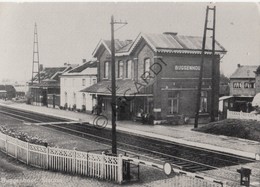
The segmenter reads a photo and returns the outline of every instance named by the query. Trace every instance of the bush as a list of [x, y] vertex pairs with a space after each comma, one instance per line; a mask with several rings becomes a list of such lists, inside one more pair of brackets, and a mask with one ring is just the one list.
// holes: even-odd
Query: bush
[[82, 112], [85, 112], [86, 110], [86, 106], [84, 105], [82, 105]]
[[68, 107], [68, 104], [66, 102], [64, 105], [64, 106], [65, 111]]
[[0, 132], [2, 132], [2, 133], [12, 137], [15, 138], [19, 139], [20, 140], [34, 144], [46, 146], [48, 143], [44, 140], [43, 140], [36, 136], [34, 137], [30, 136], [23, 132], [16, 132], [15, 130], [7, 128], [4, 126], [0, 126]]
[[76, 109], [76, 104], [74, 104], [72, 108], [73, 111], [76, 111], [77, 107]]
[[251, 120], [228, 119], [227, 119], [224, 120], [210, 123], [197, 129], [193, 129], [193, 130], [206, 133], [220, 135], [230, 136], [234, 137], [247, 139], [256, 141], [260, 141], [260, 122]]

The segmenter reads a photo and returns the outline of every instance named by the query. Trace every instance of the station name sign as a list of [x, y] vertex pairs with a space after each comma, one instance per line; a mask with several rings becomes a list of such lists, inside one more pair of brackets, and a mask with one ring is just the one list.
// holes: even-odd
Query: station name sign
[[200, 66], [193, 66], [185, 65], [187, 66], [183, 65], [176, 65], [175, 68], [176, 71], [200, 71]]

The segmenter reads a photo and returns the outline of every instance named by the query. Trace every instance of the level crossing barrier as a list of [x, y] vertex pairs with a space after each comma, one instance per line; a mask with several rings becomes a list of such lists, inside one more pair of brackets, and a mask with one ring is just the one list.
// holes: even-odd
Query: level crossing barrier
[[[172, 170], [174, 174], [178, 174], [174, 177], [173, 181], [175, 185], [174, 186], [174, 187], [178, 187], [187, 186], [183, 184], [189, 184], [188, 187], [190, 184], [190, 187], [196, 186], [205, 187], [226, 187], [228, 186], [226, 181], [222, 181], [206, 176], [181, 170], [182, 169], [175, 168], [177, 167], [181, 168], [181, 167], [170, 164], [173, 165]], [[162, 170], [163, 170], [164, 166], [161, 164], [157, 164], [152, 162], [139, 159], [135, 158], [127, 157], [128, 156], [123, 156], [122, 159], [125, 160], [126, 160], [133, 164], [139, 164], [143, 165], [148, 166]]]

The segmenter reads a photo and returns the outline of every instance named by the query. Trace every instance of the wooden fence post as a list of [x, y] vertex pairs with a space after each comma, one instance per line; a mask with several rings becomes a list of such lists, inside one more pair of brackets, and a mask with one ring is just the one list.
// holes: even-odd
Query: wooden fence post
[[105, 177], [105, 153], [103, 150], [101, 160], [101, 172], [100, 175], [101, 173], [101, 178], [104, 179]]
[[123, 180], [123, 163], [122, 154], [119, 154], [118, 159], [118, 174], [117, 172], [118, 178], [118, 183], [121, 184]]
[[46, 168], [48, 171], [49, 167], [49, 147], [47, 145], [46, 150]]
[[73, 148], [74, 150], [72, 157], [72, 171], [75, 175], [76, 171], [76, 148], [75, 147]]
[[26, 162], [28, 166], [29, 162], [29, 142], [27, 142], [27, 162]]

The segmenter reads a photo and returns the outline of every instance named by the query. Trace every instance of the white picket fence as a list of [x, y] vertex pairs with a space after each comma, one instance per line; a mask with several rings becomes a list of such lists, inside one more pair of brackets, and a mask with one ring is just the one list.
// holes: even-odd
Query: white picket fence
[[[20, 161], [28, 165], [36, 167], [50, 170], [82, 175], [91, 177], [96, 178], [114, 181], [121, 184], [123, 181], [123, 160], [133, 162], [133, 164], [140, 164], [155, 167], [162, 170], [163, 166], [149, 162], [123, 156], [120, 154], [118, 157], [105, 155], [106, 154], [98, 154], [58, 148], [48, 147], [37, 145], [22, 141], [16, 138], [14, 138], [0, 132], [0, 151], [4, 152], [8, 155], [15, 158]], [[171, 182], [170, 186], [183, 187], [191, 187], [195, 186], [208, 187], [222, 187], [226, 186], [225, 183], [219, 183], [212, 178], [196, 175], [193, 173], [185, 172], [177, 169], [173, 169], [173, 172], [177, 174]]]
[[75, 150], [62, 149], [58, 148], [48, 147], [37, 145], [22, 141], [16, 138], [14, 138], [0, 132], [0, 150], [26, 164], [37, 167], [54, 171], [59, 171], [73, 174], [77, 174], [91, 177], [114, 181], [122, 184], [123, 176], [123, 164], [122, 155], [117, 156], [119, 157], [104, 155], [106, 154], [99, 154], [83, 152]]
[[238, 119], [253, 120], [260, 121], [260, 115], [249, 113], [239, 112], [231, 111], [227, 110], [227, 119]]

